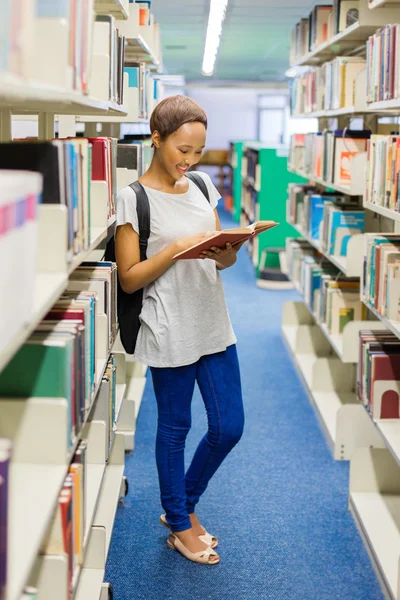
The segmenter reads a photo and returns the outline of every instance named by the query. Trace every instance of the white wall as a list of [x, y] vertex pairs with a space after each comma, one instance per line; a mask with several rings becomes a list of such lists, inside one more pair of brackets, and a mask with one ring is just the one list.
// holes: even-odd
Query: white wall
[[252, 90], [237, 88], [197, 88], [187, 88], [186, 93], [200, 104], [207, 114], [208, 122], [207, 149], [227, 149], [230, 141], [241, 140], [255, 140], [257, 136], [257, 97], [261, 90]]

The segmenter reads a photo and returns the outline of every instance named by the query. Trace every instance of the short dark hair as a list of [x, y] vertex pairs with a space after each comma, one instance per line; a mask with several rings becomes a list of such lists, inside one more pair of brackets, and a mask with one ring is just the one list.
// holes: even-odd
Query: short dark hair
[[170, 135], [179, 129], [183, 124], [191, 122], [201, 122], [207, 130], [207, 116], [203, 109], [192, 99], [186, 96], [180, 95], [176, 95], [168, 97], [159, 103], [153, 111], [150, 120], [150, 127], [151, 133], [158, 131], [163, 142]]

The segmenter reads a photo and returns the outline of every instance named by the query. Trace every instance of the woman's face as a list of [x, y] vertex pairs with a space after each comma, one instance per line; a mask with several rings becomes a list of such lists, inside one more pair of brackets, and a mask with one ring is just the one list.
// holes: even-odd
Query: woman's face
[[191, 167], [199, 162], [206, 142], [206, 130], [203, 124], [199, 122], [191, 122], [183, 125], [176, 131], [170, 135], [165, 141], [159, 141], [157, 151], [158, 157], [164, 168], [174, 180], [179, 180]]

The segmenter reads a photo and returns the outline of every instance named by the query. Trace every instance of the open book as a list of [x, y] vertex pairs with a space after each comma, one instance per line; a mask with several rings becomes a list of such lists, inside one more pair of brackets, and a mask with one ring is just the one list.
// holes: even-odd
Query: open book
[[258, 221], [246, 227], [227, 229], [221, 231], [217, 231], [210, 237], [186, 250], [176, 254], [173, 258], [174, 260], [185, 259], [197, 259], [204, 250], [208, 250], [213, 247], [217, 247], [223, 249], [228, 242], [234, 246], [276, 226], [278, 223], [271, 221]]

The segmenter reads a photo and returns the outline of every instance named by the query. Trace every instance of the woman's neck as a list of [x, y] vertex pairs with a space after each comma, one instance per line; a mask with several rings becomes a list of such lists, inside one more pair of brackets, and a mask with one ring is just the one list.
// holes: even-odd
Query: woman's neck
[[177, 180], [172, 177], [163, 167], [157, 158], [157, 154], [155, 153], [149, 168], [140, 178], [139, 181], [143, 184], [158, 190], [174, 193], [181, 193], [187, 189], [188, 183], [184, 176]]

